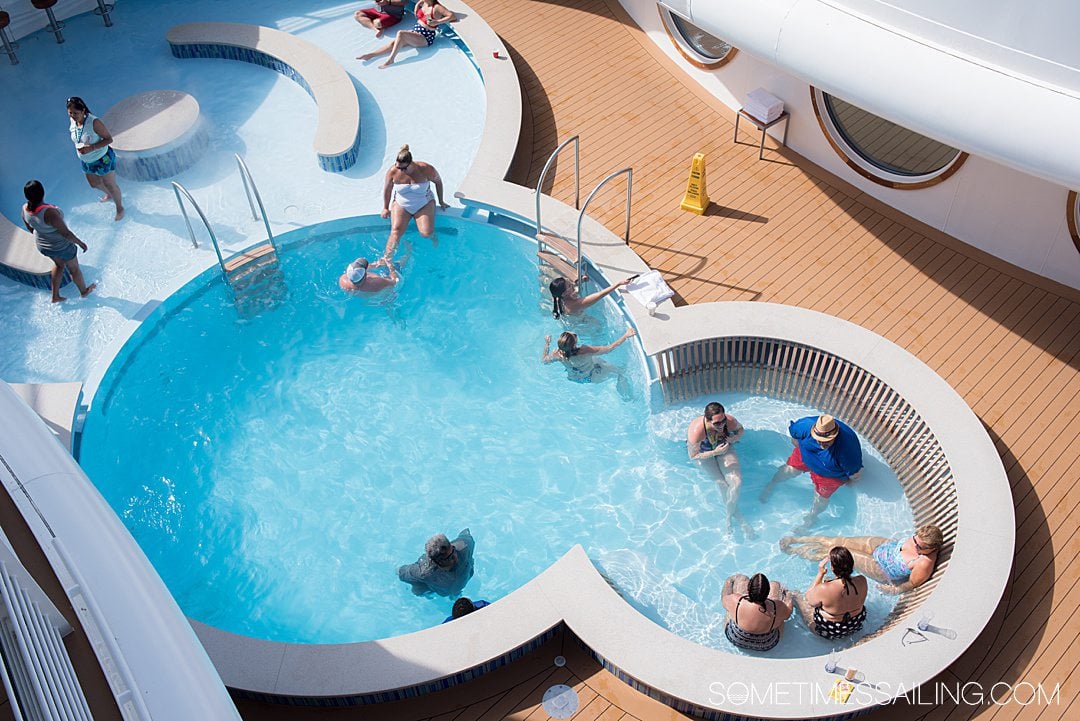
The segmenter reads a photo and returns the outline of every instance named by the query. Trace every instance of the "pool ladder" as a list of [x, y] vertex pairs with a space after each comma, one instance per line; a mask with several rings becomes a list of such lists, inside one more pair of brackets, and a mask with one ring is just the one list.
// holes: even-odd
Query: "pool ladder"
[[[554, 269], [558, 274], [580, 285], [586, 274], [581, 248], [582, 224], [589, 204], [604, 185], [621, 174], [627, 174], [627, 187], [624, 240], [629, 245], [630, 235], [630, 215], [632, 199], [632, 167], [627, 167], [609, 174], [591, 191], [584, 204], [580, 206], [580, 136], [575, 135], [561, 143], [550, 156], [543, 169], [536, 186], [535, 197], [537, 255], [541, 263]], [[541, 220], [541, 194], [547, 174], [561, 152], [572, 142], [574, 146], [574, 163], [575, 209], [579, 210], [576, 228], [576, 239], [571, 239], [543, 228]]]
[[235, 156], [253, 220], [262, 219], [268, 240], [232, 255], [227, 260], [223, 255], [215, 233], [204, 212], [189, 191], [181, 183], [171, 182], [177, 202], [186, 224], [193, 247], [199, 248], [183, 199], [187, 199], [200, 217], [212, 242], [223, 277], [233, 291], [238, 308], [246, 315], [254, 313], [266, 306], [275, 304], [284, 297], [285, 291], [278, 253], [263, 202], [249, 170], [240, 155]]

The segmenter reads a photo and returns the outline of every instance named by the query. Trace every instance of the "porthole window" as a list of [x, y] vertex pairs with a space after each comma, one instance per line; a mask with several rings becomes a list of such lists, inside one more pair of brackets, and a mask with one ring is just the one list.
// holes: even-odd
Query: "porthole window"
[[738, 51], [732, 45], [696, 26], [686, 19], [658, 5], [658, 9], [665, 29], [673, 43], [686, 60], [701, 68], [712, 69], [720, 67], [730, 61]]
[[1080, 195], [1075, 191], [1068, 192], [1067, 207], [1067, 214], [1068, 228], [1073, 241], [1078, 251], [1080, 251]]
[[921, 188], [941, 182], [957, 170], [966, 158], [966, 153], [889, 121], [837, 97], [812, 88], [811, 92], [816, 115], [826, 136], [833, 147], [856, 172], [880, 184], [898, 188]]

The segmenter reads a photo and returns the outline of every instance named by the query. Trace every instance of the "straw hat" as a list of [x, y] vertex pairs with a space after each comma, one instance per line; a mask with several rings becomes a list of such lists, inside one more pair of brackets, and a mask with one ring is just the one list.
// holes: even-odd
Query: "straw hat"
[[811, 431], [811, 436], [816, 440], [823, 443], [833, 442], [839, 434], [839, 428], [833, 416], [829, 415], [821, 415], [815, 423]]

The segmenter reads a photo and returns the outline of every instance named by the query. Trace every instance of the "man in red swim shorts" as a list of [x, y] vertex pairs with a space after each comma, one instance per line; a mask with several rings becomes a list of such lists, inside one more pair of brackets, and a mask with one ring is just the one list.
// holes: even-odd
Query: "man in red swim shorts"
[[862, 455], [859, 439], [850, 427], [829, 415], [823, 415], [816, 417], [810, 416], [793, 422], [788, 426], [794, 448], [786, 463], [780, 467], [762, 492], [760, 498], [762, 502], [767, 501], [776, 484], [805, 472], [809, 472], [815, 491], [812, 507], [797, 530], [804, 531], [810, 527], [816, 518], [827, 506], [832, 495], [847, 482], [858, 478], [862, 471]]
[[375, 37], [381, 37], [386, 29], [398, 23], [403, 19], [405, 7], [405, 0], [375, 0], [376, 7], [357, 10], [354, 16], [357, 22], [365, 27], [376, 31]]

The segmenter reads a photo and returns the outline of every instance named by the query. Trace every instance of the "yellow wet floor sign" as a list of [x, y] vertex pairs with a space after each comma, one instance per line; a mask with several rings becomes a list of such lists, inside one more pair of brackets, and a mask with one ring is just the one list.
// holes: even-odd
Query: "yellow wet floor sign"
[[706, 188], [706, 176], [705, 155], [697, 152], [693, 157], [691, 169], [686, 192], [680, 208], [699, 214], [704, 214], [710, 203]]

